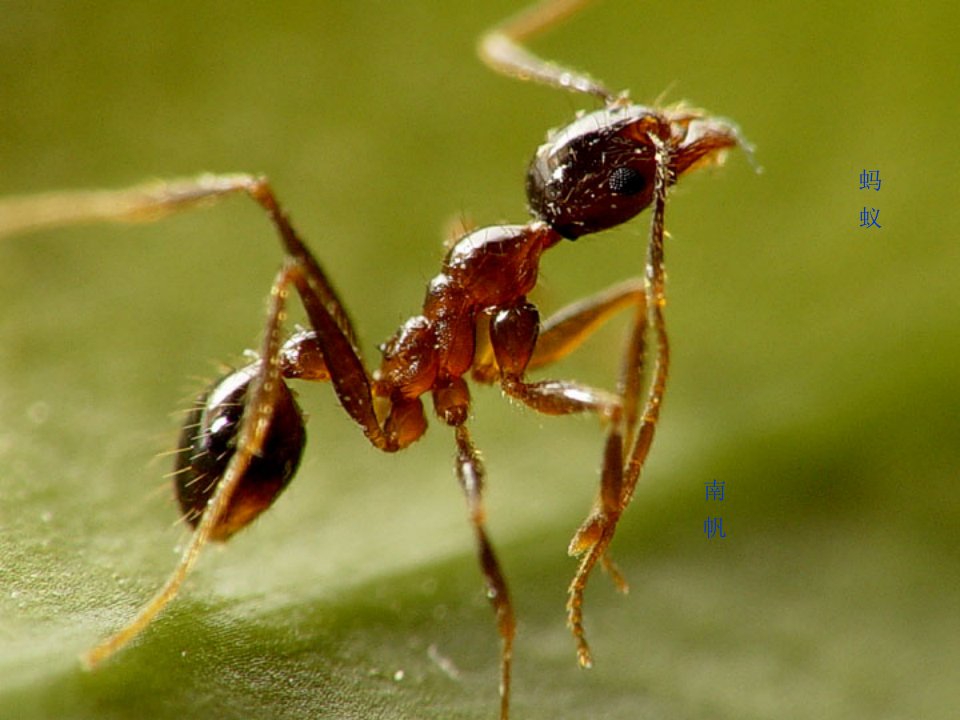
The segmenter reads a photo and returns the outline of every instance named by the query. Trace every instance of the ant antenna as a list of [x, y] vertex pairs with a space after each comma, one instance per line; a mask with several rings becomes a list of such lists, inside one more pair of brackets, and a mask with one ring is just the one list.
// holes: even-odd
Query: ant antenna
[[523, 42], [571, 16], [594, 0], [548, 0], [521, 12], [483, 35], [478, 44], [478, 54], [483, 62], [498, 73], [526, 81], [531, 81], [569, 91], [592, 95], [610, 106], [616, 102], [617, 96], [603, 84], [588, 75], [542, 59], [523, 47]]

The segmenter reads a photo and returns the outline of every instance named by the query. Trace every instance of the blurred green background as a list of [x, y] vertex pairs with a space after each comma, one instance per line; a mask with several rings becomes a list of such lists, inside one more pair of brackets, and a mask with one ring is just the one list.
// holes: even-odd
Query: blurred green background
[[[580, 672], [564, 621], [565, 586], [575, 569], [564, 548], [595, 494], [602, 435], [593, 419], [544, 419], [503, 401], [495, 389], [476, 390], [473, 432], [487, 460], [489, 517], [520, 615], [514, 698], [517, 718], [935, 718], [956, 712], [960, 679], [960, 425], [957, 161], [958, 11], [953, 3], [648, 3], [608, 0], [534, 43], [536, 51], [591, 72], [643, 102], [685, 100], [737, 121], [757, 148], [758, 176], [742, 154], [679, 185], [668, 206], [669, 323], [675, 357], [663, 418], [646, 473], [613, 549], [633, 588], [622, 598], [599, 573], [588, 591], [586, 617], [597, 665]], [[252, 203], [240, 199], [151, 226], [76, 228], [5, 239], [0, 251], [0, 718], [490, 718], [496, 714], [497, 644], [452, 466], [450, 433], [437, 425], [410, 452], [385, 457], [369, 448], [324, 387], [299, 387], [311, 436], [299, 479], [255, 527], [205, 555], [180, 598], [134, 647], [95, 675], [80, 671], [76, 655], [123, 622], [164, 580], [185, 537], [163, 479], [179, 416], [194, 391], [258, 340], [267, 288], [280, 259], [270, 228]], [[368, 355], [416, 307], [439, 262], [445, 225], [463, 216], [482, 224], [524, 220], [524, 165], [548, 129], [564, 123], [590, 101], [494, 76], [472, 54], [476, 35], [515, 10], [517, 3], [355, 2], [214, 3], [4, 2], [0, 44], [0, 195], [128, 184], [207, 171], [265, 172], [340, 288], [363, 334]], [[562, 246], [546, 257], [537, 301], [547, 310], [641, 270], [647, 217], [622, 230]], [[611, 387], [623, 323], [607, 330], [554, 374]], [[857, 189], [862, 169], [880, 170], [881, 191]], [[704, 482], [724, 481], [724, 503], [705, 503]], [[863, 207], [879, 208], [881, 229], [858, 228]], [[721, 515], [726, 538], [707, 540], [702, 523]]]

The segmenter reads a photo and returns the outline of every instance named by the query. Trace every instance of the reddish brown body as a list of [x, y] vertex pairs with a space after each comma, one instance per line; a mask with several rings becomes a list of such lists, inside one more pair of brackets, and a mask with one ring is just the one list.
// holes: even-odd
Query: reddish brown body
[[[420, 438], [428, 427], [422, 396], [430, 392], [436, 416], [453, 429], [457, 448], [456, 470], [475, 531], [479, 561], [496, 614], [502, 642], [502, 718], [506, 718], [515, 621], [507, 585], [485, 528], [482, 496], [485, 472], [466, 425], [471, 405], [466, 375], [482, 383], [499, 382], [505, 393], [544, 414], [592, 413], [603, 419], [608, 427], [598, 501], [570, 543], [570, 553], [582, 557], [568, 600], [568, 620], [577, 641], [580, 665], [592, 664], [582, 622], [583, 593], [593, 567], [602, 562], [622, 589], [626, 585], [607, 553], [622, 512], [629, 503], [652, 442], [666, 384], [669, 350], [664, 321], [663, 222], [667, 187], [692, 169], [717, 160], [740, 141], [732, 125], [685, 110], [655, 110], [610, 97], [606, 106], [551, 134], [531, 161], [525, 185], [533, 220], [526, 225], [497, 225], [468, 232], [449, 249], [439, 273], [429, 282], [421, 312], [407, 320], [383, 346], [381, 366], [372, 373], [365, 368], [348, 314], [321, 267], [290, 224], [266, 181], [250, 177], [213, 178], [189, 188], [186, 202], [238, 191], [246, 192], [266, 209], [279, 232], [288, 260], [276, 281], [261, 360], [226, 377], [199, 400], [177, 461], [176, 486], [185, 515], [202, 538], [225, 539], [271, 504], [293, 476], [302, 450], [302, 417], [285, 386], [285, 379], [331, 381], [341, 404], [376, 448], [390, 453], [404, 448]], [[572, 305], [544, 321], [526, 295], [535, 287], [542, 254], [559, 243], [621, 224], [652, 205], [654, 209], [644, 279], [624, 282]], [[564, 380], [527, 381], [526, 373], [568, 354], [613, 313], [633, 307], [633, 327], [624, 350], [623, 371], [615, 393]], [[290, 286], [299, 294], [312, 326], [281, 344], [283, 305]], [[222, 419], [220, 385], [242, 386], [244, 414], [214, 428], [205, 418]], [[641, 413], [641, 379], [649, 331], [658, 350]], [[227, 448], [210, 460], [214, 448]]]
[[[374, 386], [375, 394], [389, 399], [394, 406], [404, 406], [433, 390], [437, 414], [448, 424], [459, 425], [466, 419], [469, 397], [460, 379], [474, 364], [478, 318], [484, 313], [511, 306], [524, 299], [536, 284], [540, 259], [543, 252], [560, 240], [560, 235], [544, 224], [524, 226], [495, 226], [474, 231], [460, 239], [447, 254], [440, 273], [429, 282], [421, 314], [408, 320], [382, 348], [383, 358]], [[411, 433], [401, 433], [397, 444], [403, 447], [415, 438]]]
[[[184, 426], [176, 461], [175, 486], [185, 519], [196, 531], [168, 582], [128, 625], [89, 652], [85, 659], [92, 667], [133, 639], [173, 598], [207, 541], [227, 539], [267, 509], [294, 477], [305, 440], [304, 419], [286, 382], [293, 379], [330, 382], [340, 403], [375, 448], [393, 453], [421, 438], [428, 426], [422, 397], [429, 392], [437, 418], [452, 429], [456, 447], [455, 471], [465, 496], [487, 592], [495, 610], [500, 638], [501, 720], [508, 717], [515, 619], [504, 575], [487, 534], [482, 499], [485, 471], [467, 428], [471, 400], [466, 379], [499, 384], [506, 394], [542, 414], [590, 413], [602, 419], [605, 435], [598, 500], [570, 542], [569, 552], [581, 558], [569, 590], [567, 611], [581, 666], [592, 663], [583, 625], [583, 594], [592, 570], [600, 562], [622, 589], [626, 586], [608, 554], [621, 515], [629, 504], [654, 437], [666, 386], [670, 354], [665, 322], [664, 219], [668, 187], [697, 167], [719, 161], [726, 150], [742, 144], [732, 124], [684, 108], [659, 109], [636, 105], [587, 76], [534, 57], [520, 43], [576, 10], [585, 0], [550, 0], [483, 36], [481, 58], [499, 72], [592, 96], [604, 104], [549, 135], [531, 160], [525, 183], [531, 219], [527, 224], [491, 226], [464, 234], [449, 250], [437, 275], [430, 281], [420, 313], [408, 319], [382, 347], [382, 362], [374, 373], [365, 367], [348, 313], [323, 268], [288, 221], [267, 180], [247, 175], [221, 175], [105, 193], [67, 194], [19, 204], [7, 231], [90, 220], [148, 220], [237, 193], [247, 194], [265, 210], [281, 240], [285, 261], [271, 288], [269, 310], [258, 360], [223, 377], [199, 397]], [[625, 223], [647, 208], [653, 210], [643, 274], [573, 303], [543, 321], [527, 296], [536, 284], [542, 254], [561, 243]], [[572, 380], [528, 381], [527, 372], [545, 367], [576, 349], [602, 322], [625, 309], [633, 314], [614, 391], [597, 389]], [[284, 340], [285, 307], [292, 289], [304, 306], [311, 327]], [[654, 347], [652, 367], [645, 368], [646, 348]]]

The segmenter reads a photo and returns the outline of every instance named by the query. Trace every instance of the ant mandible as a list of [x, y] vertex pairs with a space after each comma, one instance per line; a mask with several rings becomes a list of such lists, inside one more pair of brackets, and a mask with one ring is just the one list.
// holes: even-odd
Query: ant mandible
[[[583, 596], [592, 569], [602, 563], [622, 590], [627, 586], [608, 555], [620, 517], [631, 500], [654, 436], [665, 391], [670, 355], [665, 323], [664, 216], [668, 188], [693, 169], [722, 161], [725, 150], [744, 145], [734, 125], [687, 108], [658, 109], [635, 104], [586, 75], [537, 58], [521, 43], [571, 14], [589, 0], [552, 0], [530, 9], [484, 35], [478, 47], [483, 60], [499, 73], [591, 96], [603, 102], [603, 109], [581, 114], [570, 124], [551, 133], [535, 153], [526, 177], [526, 192], [532, 218], [527, 224], [490, 226], [465, 233], [448, 251], [439, 273], [430, 281], [422, 308], [383, 345], [380, 368], [371, 373], [363, 363], [352, 321], [326, 273], [291, 224], [266, 179], [247, 175], [218, 175], [99, 193], [70, 193], [6, 203], [0, 233], [80, 221], [146, 221], [235, 194], [247, 194], [265, 210], [279, 236], [286, 258], [272, 285], [267, 320], [258, 359], [220, 379], [199, 397], [183, 427], [174, 476], [176, 496], [193, 534], [168, 582], [129, 624], [84, 655], [87, 666], [97, 666], [137, 636], [175, 596], [206, 542], [227, 540], [270, 506], [294, 476], [305, 440], [304, 419], [286, 382], [291, 379], [331, 382], [340, 403], [374, 447], [389, 453], [404, 449], [422, 436], [427, 426], [422, 397], [430, 393], [437, 418], [452, 429], [456, 445], [456, 474], [466, 499], [480, 566], [495, 613], [500, 640], [500, 718], [508, 718], [512, 654], [516, 625], [508, 587], [485, 526], [483, 502], [484, 468], [467, 426], [471, 402], [466, 376], [482, 384], [498, 383], [505, 394], [546, 415], [593, 413], [607, 426], [599, 492], [593, 508], [574, 535], [568, 551], [581, 559], [568, 591], [567, 614], [581, 667], [592, 665], [583, 623]], [[620, 225], [653, 206], [644, 278], [627, 281], [575, 303], [543, 321], [528, 296], [536, 284], [541, 255], [558, 244]], [[633, 316], [616, 393], [570, 381], [529, 381], [526, 374], [568, 355], [613, 314], [626, 310]], [[291, 288], [300, 298], [311, 326], [284, 340], [285, 307]], [[657, 348], [644, 395], [642, 379], [648, 335]]]

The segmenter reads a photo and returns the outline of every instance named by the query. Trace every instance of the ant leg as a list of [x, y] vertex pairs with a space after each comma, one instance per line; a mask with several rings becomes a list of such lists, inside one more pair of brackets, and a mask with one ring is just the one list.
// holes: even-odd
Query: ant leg
[[382, 424], [375, 409], [371, 375], [364, 365], [355, 340], [355, 332], [344, 307], [318, 262], [297, 234], [266, 181], [253, 178], [252, 183], [242, 188], [267, 211], [289, 256], [296, 262], [301, 271], [292, 277], [314, 331], [317, 348], [322, 355], [325, 367], [341, 405], [360, 427], [372, 445], [386, 452], [394, 452], [407, 446], [422, 436], [427, 428], [421, 401], [416, 399], [392, 403], [385, 420]]
[[[566, 308], [549, 320], [544, 334], [540, 336], [539, 314], [536, 307], [522, 298], [510, 305], [494, 308], [488, 326], [489, 341], [493, 359], [483, 358], [475, 373], [475, 378], [490, 381], [495, 367], [504, 392], [541, 413], [555, 415], [583, 412], [592, 412], [616, 426], [621, 423], [624, 396], [634, 404], [636, 392], [622, 386], [616, 394], [575, 382], [552, 380], [528, 382], [523, 378], [528, 368], [546, 365], [572, 352], [593, 332], [616, 312], [627, 307], [637, 307], [639, 316], [644, 314], [645, 295], [637, 281], [628, 281]], [[628, 415], [635, 415], [635, 409], [627, 407]]]
[[[499, 310], [493, 326], [488, 323], [487, 344], [473, 371], [475, 380], [491, 383], [497, 373], [504, 374], [497, 362], [490, 327], [497, 335], [497, 346], [509, 372], [503, 380], [507, 392], [541, 412], [560, 414], [567, 412], [592, 411], [602, 416], [622, 420], [611, 424], [609, 443], [629, 447], [637, 420], [644, 351], [644, 335], [646, 327], [646, 292], [642, 281], [630, 279], [563, 308], [544, 322], [539, 336], [533, 339], [535, 310], [533, 306]], [[522, 377], [523, 371], [547, 365], [576, 350], [587, 337], [616, 313], [627, 308], [634, 308], [633, 328], [625, 350], [623, 366], [616, 396], [577, 384], [552, 381], [545, 383], [524, 383]], [[613, 444], [605, 453], [604, 481], [601, 486], [601, 497], [607, 499], [604, 504], [612, 508], [619, 505], [618, 491], [623, 459], [621, 450], [615, 452]], [[626, 583], [605, 555], [604, 565], [620, 589], [626, 591]], [[542, 396], [551, 390], [559, 396], [547, 401]], [[535, 346], [528, 363], [524, 365], [532, 341]], [[580, 546], [575, 540], [571, 548]]]
[[485, 512], [482, 499], [485, 473], [481, 459], [465, 424], [469, 413], [470, 390], [462, 377], [440, 378], [433, 387], [433, 401], [436, 413], [448, 425], [453, 427], [457, 446], [456, 475], [466, 498], [470, 521], [474, 530], [479, 563], [486, 585], [486, 593], [494, 608], [501, 642], [500, 669], [501, 720], [508, 719], [513, 644], [516, 628], [515, 616], [506, 581], [485, 528]]
[[253, 459], [260, 454], [267, 436], [281, 387], [280, 355], [282, 327], [285, 316], [284, 308], [294, 267], [288, 265], [278, 275], [272, 286], [266, 328], [260, 352], [261, 362], [250, 389], [240, 428], [235, 452], [207, 505], [195, 530], [175, 569], [163, 587], [138, 613], [126, 626], [101, 642], [82, 657], [84, 664], [91, 669], [123, 648], [146, 628], [150, 623], [176, 596], [184, 580], [196, 562], [202, 549], [215, 533], [229, 511], [231, 500], [244, 477]]
[[370, 374], [363, 365], [354, 327], [342, 302], [320, 265], [293, 228], [266, 179], [244, 174], [203, 175], [196, 178], [147, 184], [119, 190], [59, 193], [10, 200], [0, 204], [0, 235], [40, 228], [87, 222], [131, 222], [154, 221], [170, 214], [213, 203], [234, 194], [247, 194], [265, 210], [278, 233], [286, 254], [297, 262], [304, 272], [297, 274], [297, 286], [317, 333], [336, 393], [345, 410], [360, 425], [371, 444], [382, 450], [393, 451], [412, 442], [421, 435], [425, 426], [420, 405], [414, 402], [394, 407], [386, 422], [388, 431], [380, 424], [373, 406]]
[[215, 203], [219, 198], [245, 190], [256, 178], [243, 174], [214, 175], [206, 174], [195, 178], [160, 181], [153, 181], [122, 189], [84, 191], [64, 191], [5, 198], [0, 203], [0, 235], [9, 235], [42, 229], [82, 224], [105, 222], [131, 223], [156, 221], [168, 215], [194, 207]]
[[501, 699], [500, 720], [508, 720], [513, 646], [516, 628], [516, 621], [506, 581], [485, 528], [485, 513], [482, 503], [482, 494], [484, 482], [484, 469], [478, 453], [465, 424], [459, 424], [454, 427], [457, 446], [456, 471], [458, 479], [466, 497], [471, 524], [474, 528], [479, 563], [486, 583], [487, 595], [494, 607], [501, 643], [500, 666], [500, 693]]
[[632, 278], [607, 288], [593, 295], [562, 308], [543, 322], [534, 351], [527, 368], [531, 370], [543, 367], [561, 359], [580, 347], [584, 341], [617, 313], [630, 308], [642, 310], [645, 302], [645, 293], [643, 283], [639, 278]]
[[42, 229], [89, 223], [108, 222], [128, 223], [153, 222], [172, 214], [217, 203], [226, 197], [238, 194], [247, 194], [265, 210], [278, 230], [286, 252], [300, 261], [315, 278], [315, 288], [340, 328], [347, 336], [356, 350], [356, 334], [343, 305], [319, 264], [296, 234], [281, 211], [268, 181], [264, 178], [246, 174], [207, 174], [192, 178], [153, 182], [116, 190], [69, 191], [0, 199], [0, 237]]
[[622, 403], [622, 413], [618, 423], [611, 425], [604, 450], [599, 494], [590, 513], [575, 533], [568, 546], [568, 555], [582, 557], [576, 572], [568, 588], [567, 618], [576, 643], [578, 664], [586, 669], [592, 666], [592, 659], [583, 624], [583, 597], [591, 571], [598, 561], [611, 577], [617, 589], [624, 593], [629, 591], [628, 583], [609, 555], [609, 546], [612, 540], [620, 517], [626, 505], [623, 501], [624, 473], [624, 447], [630, 446], [636, 421], [643, 361], [645, 351], [646, 309], [643, 301], [637, 308], [632, 331], [628, 341], [619, 385]]
[[[213, 176], [152, 186], [148, 193], [144, 187], [105, 193], [96, 203], [107, 209], [97, 215], [63, 200], [76, 211], [58, 214], [58, 223], [84, 219], [127, 221], [151, 219], [238, 192], [247, 193], [266, 210], [281, 237], [288, 259], [272, 287], [269, 312], [259, 367], [248, 392], [234, 454], [205, 507], [188, 546], [166, 584], [129, 624], [91, 650], [83, 660], [91, 668], [131, 642], [174, 598], [205, 544], [215, 536], [230, 509], [231, 501], [247, 473], [253, 459], [262, 453], [285, 370], [331, 380], [342, 405], [363, 430], [370, 442], [381, 450], [395, 451], [418, 438], [426, 427], [420, 401], [394, 406], [382, 427], [373, 407], [371, 379], [356, 349], [352, 324], [322, 269], [295, 232], [265, 180], [243, 175]], [[293, 346], [280, 343], [288, 285], [294, 284], [314, 329], [313, 339], [300, 337]], [[294, 352], [320, 353], [321, 358], [296, 357]]]
[[[369, 378], [358, 356], [352, 351], [349, 340], [325, 305], [315, 286], [318, 281], [300, 257], [288, 259], [272, 286], [267, 323], [256, 374], [251, 384], [236, 442], [236, 450], [205, 507], [192, 537], [177, 566], [162, 589], [125, 627], [103, 641], [84, 656], [84, 663], [91, 668], [108, 658], [135, 638], [176, 596], [185, 578], [195, 564], [204, 545], [217, 536], [231, 509], [231, 503], [254, 458], [261, 456], [282, 389], [284, 371], [319, 380], [331, 379], [344, 407], [363, 427], [372, 444], [383, 450], [392, 451], [403, 447], [380, 426], [373, 411]], [[282, 343], [284, 308], [291, 284], [295, 287], [306, 309], [315, 333], [295, 335], [295, 342]], [[397, 424], [397, 434], [412, 442], [425, 425], [408, 411]], [[308, 357], [318, 352], [323, 357]]]
[[[532, 370], [544, 367], [565, 357], [573, 352], [606, 322], [619, 312], [645, 302], [645, 293], [642, 280], [633, 278], [606, 288], [590, 296], [574, 302], [560, 309], [541, 323], [535, 347], [526, 369]], [[478, 333], [478, 347], [471, 375], [475, 381], [488, 384], [498, 379], [499, 371], [485, 325]]]
[[577, 643], [579, 665], [589, 667], [591, 662], [582, 621], [582, 596], [590, 572], [597, 561], [602, 561], [620, 591], [626, 591], [626, 582], [606, 554], [622, 509], [624, 446], [629, 446], [636, 416], [643, 359], [647, 309], [645, 293], [634, 280], [571, 307], [551, 324], [551, 334], [539, 359], [544, 364], [571, 351], [607, 316], [624, 306], [635, 307], [635, 317], [617, 395], [569, 381], [526, 382], [523, 377], [537, 346], [538, 315], [535, 307], [522, 299], [513, 305], [497, 309], [489, 325], [490, 339], [504, 392], [540, 412], [552, 415], [591, 411], [609, 422], [599, 494], [593, 510], [575, 535], [568, 549], [571, 555], [586, 554], [569, 589], [568, 621]]
[[495, 71], [504, 75], [593, 96], [610, 105], [616, 102], [616, 95], [602, 84], [587, 75], [539, 58], [522, 46], [523, 42], [567, 18], [588, 4], [592, 0], [548, 0], [524, 11], [484, 34], [478, 43], [478, 53], [482, 61]]
[[647, 319], [655, 334], [657, 345], [657, 353], [654, 368], [643, 411], [642, 423], [625, 468], [625, 483], [621, 502], [624, 507], [630, 502], [648, 453], [659, 416], [667, 380], [670, 358], [669, 343], [663, 310], [666, 305], [664, 255], [664, 217], [667, 188], [671, 181], [669, 148], [652, 132], [651, 136], [657, 149], [656, 156], [657, 169], [654, 190], [654, 204], [646, 264]]
[[[623, 417], [622, 444], [629, 447], [637, 420], [645, 346], [644, 337], [646, 326], [646, 296], [643, 282], [638, 279], [629, 279], [560, 310], [544, 322], [528, 369], [535, 369], [560, 359], [578, 348], [583, 341], [615, 313], [628, 308], [634, 308], [633, 328], [625, 349], [624, 359], [618, 390], [621, 400]], [[601, 498], [615, 497], [619, 481], [615, 472], [617, 454], [611, 446], [605, 453], [605, 470], [601, 487]], [[602, 558], [603, 565], [621, 592], [627, 592], [629, 586], [606, 552]], [[615, 427], [607, 443], [614, 443]]]
[[[626, 418], [628, 437], [633, 435], [633, 427], [639, 419], [640, 425], [621, 470], [614, 465], [614, 455], [623, 448], [612, 448], [609, 441], [605, 455], [603, 483], [609, 490], [601, 493], [601, 501], [574, 536], [570, 546], [571, 553], [584, 555], [569, 589], [568, 621], [578, 645], [578, 658], [582, 667], [591, 665], [591, 657], [582, 622], [583, 595], [591, 572], [599, 560], [607, 564], [606, 553], [622, 513], [630, 503], [652, 443], [662, 404], [668, 375], [670, 353], [663, 309], [666, 303], [663, 241], [666, 194], [670, 179], [669, 153], [665, 143], [651, 133], [656, 150], [656, 169], [654, 191], [654, 205], [645, 271], [646, 307], [645, 315], [638, 313], [633, 335], [627, 347], [622, 384], [626, 386], [627, 405], [636, 405], [636, 400], [629, 399], [632, 383], [638, 383], [644, 348], [643, 334], [647, 324], [652, 327], [657, 346], [655, 361], [643, 408], [642, 417]], [[607, 479], [608, 472], [614, 473], [611, 479]]]
[[371, 375], [364, 364], [357, 346], [355, 331], [344, 306], [322, 268], [292, 226], [267, 181], [261, 178], [239, 177], [238, 189], [244, 191], [267, 212], [279, 235], [286, 252], [302, 270], [292, 278], [316, 335], [316, 340], [335, 391], [342, 406], [360, 427], [372, 445], [386, 452], [394, 452], [407, 446], [422, 436], [427, 428], [421, 400], [417, 399], [393, 402], [383, 423], [379, 419], [374, 404]]

